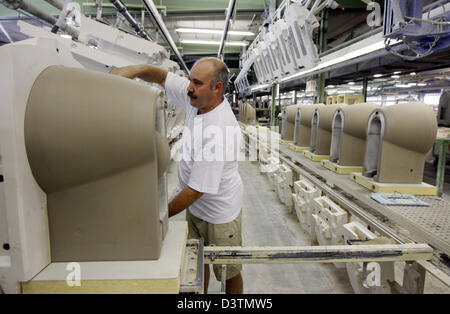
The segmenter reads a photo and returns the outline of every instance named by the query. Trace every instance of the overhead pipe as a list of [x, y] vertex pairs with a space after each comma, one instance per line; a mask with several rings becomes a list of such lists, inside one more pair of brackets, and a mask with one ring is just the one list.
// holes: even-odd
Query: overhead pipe
[[154, 4], [153, 1], [143, 0], [142, 1], [148, 12], [152, 17], [155, 25], [164, 39], [166, 41], [178, 60], [181, 65], [188, 74], [189, 70], [186, 65], [173, 40], [163, 21]]
[[119, 13], [123, 14], [122, 15], [129, 23], [140, 37], [150, 41], [153, 41], [147, 33], [144, 28], [144, 27], [139, 24], [131, 15], [128, 11], [125, 5], [119, 0], [110, 0], [111, 4], [112, 3]]
[[237, 0], [230, 0], [229, 3], [227, 10], [225, 22], [224, 31], [222, 35], [222, 37], [217, 57], [223, 60], [223, 54], [225, 43], [227, 39], [229, 26], [231, 17], [232, 17], [234, 12], [237, 5]]
[[66, 18], [68, 11], [68, 7], [70, 3], [71, 0], [65, 0], [63, 8], [56, 22], [53, 26], [51, 32], [57, 34], [57, 33], [60, 28], [62, 24]]
[[63, 5], [64, 5], [62, 1], [60, 0], [43, 0], [45, 1], [58, 9], [61, 10], [63, 9]]
[[[25, 0], [5, 0], [2, 2], [7, 8], [15, 10], [22, 10], [52, 25], [56, 25], [57, 19], [53, 16], [43, 11], [31, 4]], [[76, 39], [78, 38], [79, 34], [78, 30], [69, 26], [65, 23], [62, 23], [60, 28], [64, 32]]]
[[101, 19], [102, 13], [102, 0], [95, 0], [95, 1], [97, 8], [96, 19], [99, 20]]

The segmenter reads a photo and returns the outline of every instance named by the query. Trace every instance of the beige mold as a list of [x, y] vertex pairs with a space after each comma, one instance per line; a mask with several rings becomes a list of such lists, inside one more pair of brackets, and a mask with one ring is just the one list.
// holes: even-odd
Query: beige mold
[[338, 105], [331, 105], [321, 106], [315, 109], [312, 117], [311, 124], [310, 152], [316, 155], [323, 156], [330, 155], [330, 151], [332, 131], [332, 122], [334, 114], [337, 109], [346, 106], [343, 104]]
[[29, 95], [25, 119], [25, 142], [29, 161], [34, 177], [47, 196], [51, 252], [52, 262], [77, 261], [150, 260], [159, 258], [163, 238], [167, 229], [167, 208], [160, 208], [158, 181], [167, 168], [170, 157], [167, 141], [155, 129], [156, 110], [160, 103], [160, 90], [120, 77], [91, 71], [60, 66], [51, 66], [43, 71], [36, 80]]
[[375, 109], [369, 117], [368, 122], [365, 156], [363, 166], [363, 175], [367, 177], [373, 177], [374, 180], [381, 183], [396, 183], [419, 184], [422, 182], [425, 158], [427, 153], [431, 148], [436, 138], [437, 128], [436, 116], [431, 107], [423, 103], [417, 102], [411, 102]]
[[332, 136], [330, 150], [330, 161], [334, 163], [338, 166], [362, 167], [364, 158], [366, 139], [366, 131], [368, 118], [372, 111], [377, 108], [377, 104], [367, 103], [361, 103], [349, 106], [339, 106], [334, 113], [332, 124]]
[[316, 108], [324, 105], [320, 104], [315, 104], [313, 105], [301, 105], [296, 109], [295, 124], [294, 131], [293, 144], [301, 150], [304, 150], [305, 148], [309, 148], [310, 144], [311, 129], [311, 125], [312, 117]]

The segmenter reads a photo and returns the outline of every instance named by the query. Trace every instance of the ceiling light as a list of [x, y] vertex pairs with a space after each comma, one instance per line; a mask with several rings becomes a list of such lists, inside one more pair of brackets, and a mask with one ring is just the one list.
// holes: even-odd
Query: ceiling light
[[398, 75], [393, 75], [392, 74], [391, 78], [397, 79], [401, 77]]
[[[180, 40], [181, 43], [190, 44], [197, 44], [216, 45], [220, 45], [221, 42], [220, 41], [200, 40]], [[245, 41], [237, 41], [239, 42], [233, 41], [227, 41], [226, 40], [225, 45], [232, 46], [247, 46], [249, 42]]]
[[262, 84], [260, 85], [259, 85], [255, 87], [251, 88], [251, 90], [252, 92], [257, 90], [264, 89], [272, 85], [268, 84]]
[[349, 85], [355, 85], [355, 83], [353, 82], [348, 82]]
[[334, 85], [329, 85], [325, 88], [334, 88], [336, 86]]
[[65, 34], [63, 34], [59, 35], [63, 38], [70, 39], [72, 39], [72, 36]]
[[[288, 76], [281, 79], [281, 83], [310, 73], [321, 69], [326, 68], [339, 63], [367, 54], [380, 49], [385, 49], [384, 39], [356, 50], [354, 50], [340, 57], [334, 58], [325, 62], [321, 62], [316, 66], [308, 70], [301, 71], [297, 73]], [[402, 40], [392, 40], [389, 46], [393, 46], [394, 45], [402, 42]]]
[[427, 84], [423, 82], [421, 83], [417, 83], [417, 86], [421, 86], [422, 87], [427, 85]]
[[416, 74], [416, 72], [411, 72], [410, 75], [415, 76]]
[[[206, 29], [186, 28], [179, 28], [175, 30], [177, 31], [175, 32], [188, 33], [195, 33], [214, 34], [223, 34], [223, 30], [210, 29]], [[245, 31], [228, 31], [228, 34], [231, 35], [249, 36], [253, 36], [254, 34], [253, 32]]]
[[375, 77], [377, 77], [375, 78], [381, 77], [384, 75], [382, 74], [376, 74], [372, 76]]
[[392, 74], [397, 75], [395, 74], [400, 74], [402, 72], [400, 71], [396, 71]]
[[395, 86], [399, 88], [407, 88], [411, 86], [407, 84], [406, 84], [396, 84]]

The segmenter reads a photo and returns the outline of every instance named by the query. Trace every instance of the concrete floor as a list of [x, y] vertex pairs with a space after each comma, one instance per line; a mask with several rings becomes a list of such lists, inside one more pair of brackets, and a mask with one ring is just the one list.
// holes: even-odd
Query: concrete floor
[[[298, 222], [295, 212], [291, 212], [279, 201], [278, 197], [271, 187], [266, 177], [259, 174], [258, 163], [240, 162], [239, 169], [245, 188], [242, 219], [243, 228], [242, 233], [244, 246], [286, 246], [313, 245], [308, 234], [303, 231]], [[337, 269], [333, 264], [323, 264], [314, 263], [310, 264], [295, 264], [291, 265], [277, 264], [259, 264], [243, 265], [244, 293], [290, 294], [295, 293], [353, 293], [345, 268]], [[169, 195], [178, 189], [173, 183], [176, 178], [176, 165], [172, 165], [169, 171], [169, 182], [173, 182], [169, 188]], [[209, 293], [220, 293], [220, 284], [212, 274], [209, 286]], [[185, 210], [171, 219], [176, 220], [185, 220]]]

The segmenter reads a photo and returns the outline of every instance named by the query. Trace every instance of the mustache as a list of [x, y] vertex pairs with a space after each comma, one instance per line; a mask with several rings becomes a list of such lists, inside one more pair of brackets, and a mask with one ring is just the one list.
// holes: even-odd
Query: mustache
[[196, 99], [198, 97], [194, 96], [194, 95], [190, 90], [187, 94], [189, 97]]

